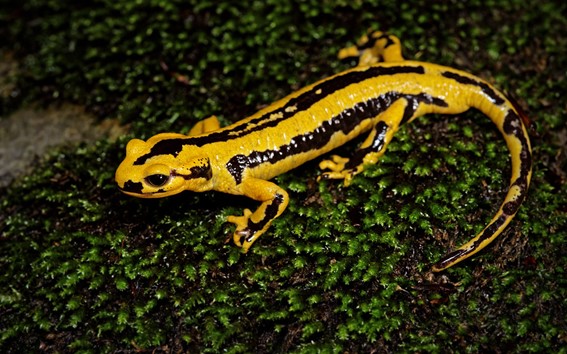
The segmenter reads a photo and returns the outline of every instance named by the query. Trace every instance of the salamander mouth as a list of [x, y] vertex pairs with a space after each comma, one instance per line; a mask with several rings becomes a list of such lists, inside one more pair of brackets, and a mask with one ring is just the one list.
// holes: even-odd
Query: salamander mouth
[[[119, 190], [124, 193], [128, 195], [140, 198], [161, 198], [180, 193], [183, 189], [181, 185], [174, 188], [162, 188], [156, 189], [150, 188], [149, 191], [143, 182], [136, 182], [129, 180], [124, 183], [124, 186], [118, 185]], [[146, 190], [143, 189], [146, 188]]]
[[163, 197], [167, 191], [163, 189], [159, 189], [151, 192], [146, 191], [145, 193], [143, 190], [143, 182], [134, 182], [130, 180], [124, 183], [124, 187], [119, 187], [120, 191], [128, 195], [137, 197], [150, 198], [154, 198]]

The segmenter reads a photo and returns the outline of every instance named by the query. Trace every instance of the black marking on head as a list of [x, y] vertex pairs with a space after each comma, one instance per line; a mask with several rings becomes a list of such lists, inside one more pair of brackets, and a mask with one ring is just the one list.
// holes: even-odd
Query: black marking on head
[[200, 166], [195, 166], [190, 168], [190, 178], [194, 179], [195, 178], [203, 178], [208, 180], [213, 177], [212, 176], [212, 171], [210, 163], [211, 162], [207, 159], [205, 164], [204, 164]]
[[[213, 143], [237, 138], [253, 132], [276, 126], [283, 121], [293, 116], [298, 112], [308, 109], [324, 97], [348, 86], [375, 77], [402, 74], [425, 74], [425, 69], [420, 65], [415, 66], [402, 65], [398, 66], [380, 66], [370, 67], [365, 70], [357, 70], [337, 75], [316, 85], [311, 89], [292, 99], [284, 106], [269, 112], [248, 122], [237, 125], [229, 130], [223, 130], [202, 136], [166, 139], [159, 141], [153, 145], [149, 153], [141, 156], [135, 161], [133, 165], [142, 165], [150, 158], [161, 155], [171, 155], [175, 157], [180, 153], [185, 145], [190, 145], [198, 147]], [[295, 106], [296, 110], [288, 109]]]
[[497, 105], [501, 105], [505, 102], [503, 98], [494, 91], [490, 86], [483, 82], [449, 71], [442, 72], [442, 76], [452, 79], [460, 83], [467, 85], [471, 85], [480, 87], [483, 92], [488, 96], [493, 103]]
[[132, 180], [128, 180], [128, 181], [124, 183], [124, 187], [120, 189], [124, 190], [122, 191], [130, 192], [134, 193], [141, 194], [143, 189], [143, 184], [140, 182], [133, 182]]
[[[352, 131], [364, 120], [374, 118], [384, 111], [400, 98], [405, 98], [408, 102], [408, 106], [415, 110], [419, 107], [415, 102], [424, 102], [430, 104], [439, 105], [446, 107], [447, 103], [439, 99], [432, 99], [431, 96], [425, 94], [411, 95], [394, 92], [389, 92], [377, 97], [361, 102], [350, 108], [345, 109], [340, 114], [325, 121], [313, 131], [303, 134], [298, 135], [290, 139], [289, 144], [283, 145], [274, 150], [255, 151], [248, 155], [239, 154], [230, 159], [226, 166], [228, 170], [234, 178], [237, 184], [241, 183], [243, 171], [247, 168], [253, 168], [263, 163], [276, 163], [288, 157], [324, 147], [330, 140], [335, 133], [339, 131], [346, 135]], [[414, 110], [409, 114], [406, 108], [405, 114], [413, 115]]]
[[226, 165], [228, 172], [233, 176], [235, 180], [237, 185], [242, 182], [242, 174], [245, 168], [252, 165], [250, 159], [246, 156], [242, 154], [239, 154], [234, 156], [230, 159]]
[[155, 156], [166, 155], [171, 155], [175, 157], [180, 153], [183, 148], [184, 144], [180, 144], [180, 142], [186, 139], [175, 138], [173, 139], [167, 139], [161, 140], [157, 143], [152, 146], [150, 153], [149, 153], [138, 158], [132, 165], [142, 165], [150, 158]]
[[212, 170], [211, 165], [209, 159], [204, 159], [207, 161], [203, 164], [194, 166], [189, 169], [189, 174], [182, 174], [175, 171], [172, 172], [172, 175], [182, 177], [186, 180], [196, 179], [201, 178], [208, 180], [212, 178]]

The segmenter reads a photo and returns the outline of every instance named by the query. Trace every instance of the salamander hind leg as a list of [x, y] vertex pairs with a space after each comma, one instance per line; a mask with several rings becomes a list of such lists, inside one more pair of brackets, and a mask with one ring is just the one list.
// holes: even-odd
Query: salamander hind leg
[[318, 179], [343, 179], [345, 187], [349, 185], [353, 177], [364, 170], [364, 165], [375, 164], [384, 153], [393, 136], [398, 129], [399, 125], [403, 118], [405, 109], [408, 103], [406, 100], [401, 99], [392, 104], [388, 109], [379, 116], [374, 118], [377, 121], [365, 140], [355, 152], [351, 158], [345, 158], [335, 155], [331, 156], [331, 160], [324, 160], [318, 166], [323, 170], [330, 170], [322, 174]]
[[352, 57], [358, 57], [359, 59], [358, 66], [368, 66], [382, 61], [385, 62], [392, 62], [403, 61], [404, 59], [401, 52], [401, 43], [397, 37], [389, 34], [378, 31], [375, 31], [361, 37], [358, 42], [357, 45], [341, 49], [338, 56], [340, 60]]
[[330, 170], [322, 174], [318, 179], [343, 179], [345, 187], [349, 185], [353, 177], [364, 170], [364, 165], [375, 164], [384, 153], [387, 145], [390, 141], [397, 128], [397, 124], [394, 128], [383, 121], [379, 121], [371, 131], [367, 138], [355, 152], [351, 158], [346, 158], [335, 155], [331, 156], [331, 160], [324, 160], [320, 162], [319, 167], [323, 170]]
[[262, 202], [260, 206], [253, 212], [245, 208], [243, 216], [229, 216], [227, 221], [236, 224], [236, 229], [233, 235], [233, 242], [242, 249], [245, 254], [255, 241], [268, 229], [272, 222], [284, 211], [287, 206], [289, 198], [287, 192], [275, 184], [264, 180], [252, 178], [248, 178], [239, 185], [242, 194], [252, 199]]

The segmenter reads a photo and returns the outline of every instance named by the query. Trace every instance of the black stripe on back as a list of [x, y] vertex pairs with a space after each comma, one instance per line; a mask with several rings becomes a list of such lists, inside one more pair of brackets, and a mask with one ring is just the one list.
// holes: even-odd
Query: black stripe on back
[[239, 154], [230, 159], [226, 166], [237, 184], [241, 183], [243, 173], [246, 168], [253, 168], [265, 163], [274, 164], [291, 156], [322, 148], [327, 145], [334, 134], [340, 131], [346, 135], [355, 129], [362, 121], [376, 117], [383, 112], [399, 99], [404, 97], [408, 102], [402, 120], [408, 120], [414, 113], [422, 102], [439, 106], [447, 107], [447, 102], [423, 93], [415, 95], [404, 94], [397, 92], [389, 92], [377, 97], [357, 104], [353, 107], [346, 109], [339, 114], [325, 121], [313, 131], [293, 137], [288, 144], [272, 149], [261, 151], [255, 151], [248, 155]]
[[494, 104], [499, 105], [504, 104], [504, 99], [498, 95], [496, 93], [490, 86], [483, 82], [455, 73], [448, 71], [441, 73], [444, 77], [452, 79], [462, 84], [475, 86], [480, 87], [483, 92], [491, 99]]
[[[175, 157], [178, 155], [185, 145], [203, 146], [209, 144], [221, 141], [225, 141], [243, 136], [249, 133], [276, 126], [281, 122], [293, 116], [299, 111], [307, 110], [322, 98], [350, 85], [355, 84], [371, 78], [387, 75], [406, 74], [410, 73], [417, 74], [425, 74], [425, 69], [421, 66], [412, 66], [402, 65], [387, 67], [378, 66], [370, 67], [363, 71], [352, 71], [339, 75], [315, 85], [312, 89], [292, 99], [284, 106], [275, 110], [268, 112], [262, 116], [245, 123], [237, 125], [231, 129], [211, 133], [204, 136], [181, 138], [167, 139], [157, 142], [152, 148], [150, 152], [139, 157], [134, 163], [134, 165], [142, 165], [149, 159], [155, 156], [171, 154]], [[274, 114], [282, 116], [275, 119], [271, 118]], [[289, 107], [295, 107], [295, 110], [285, 110]]]

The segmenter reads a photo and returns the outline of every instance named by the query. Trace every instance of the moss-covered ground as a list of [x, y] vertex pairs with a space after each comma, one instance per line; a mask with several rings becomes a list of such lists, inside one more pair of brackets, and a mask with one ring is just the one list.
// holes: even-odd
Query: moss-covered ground
[[[174, 1], [158, 0], [81, 2], [68, 0], [27, 0], [3, 4], [0, 13], [0, 47], [19, 64], [10, 95], [0, 97], [2, 115], [30, 105], [81, 104], [102, 119], [115, 118], [130, 126], [128, 135], [113, 142], [104, 140], [56, 150], [29, 174], [0, 191], [0, 351], [4, 353], [37, 352], [123, 353], [208, 352], [567, 352], [567, 247], [566, 128], [567, 6], [565, 1], [389, 1], [257, 1]], [[336, 60], [337, 49], [356, 40], [368, 28], [387, 30], [401, 37], [406, 57], [454, 66], [481, 76], [517, 98], [533, 120], [534, 174], [529, 196], [518, 215], [500, 238], [478, 256], [440, 274], [432, 274], [429, 266], [445, 252], [467, 240], [487, 223], [503, 197], [509, 177], [509, 162], [504, 142], [488, 119], [473, 111], [454, 117], [425, 117], [401, 129], [382, 161], [358, 177], [348, 189], [335, 182], [316, 183], [317, 165], [313, 162], [275, 179], [290, 192], [291, 206], [245, 256], [228, 241], [232, 228], [224, 218], [254, 204], [245, 199], [212, 193], [180, 195], [162, 200], [141, 200], [120, 195], [112, 178], [128, 139], [168, 131], [186, 132], [196, 121], [216, 113], [226, 125], [304, 85], [353, 65]], [[354, 145], [341, 150], [347, 155]]]

